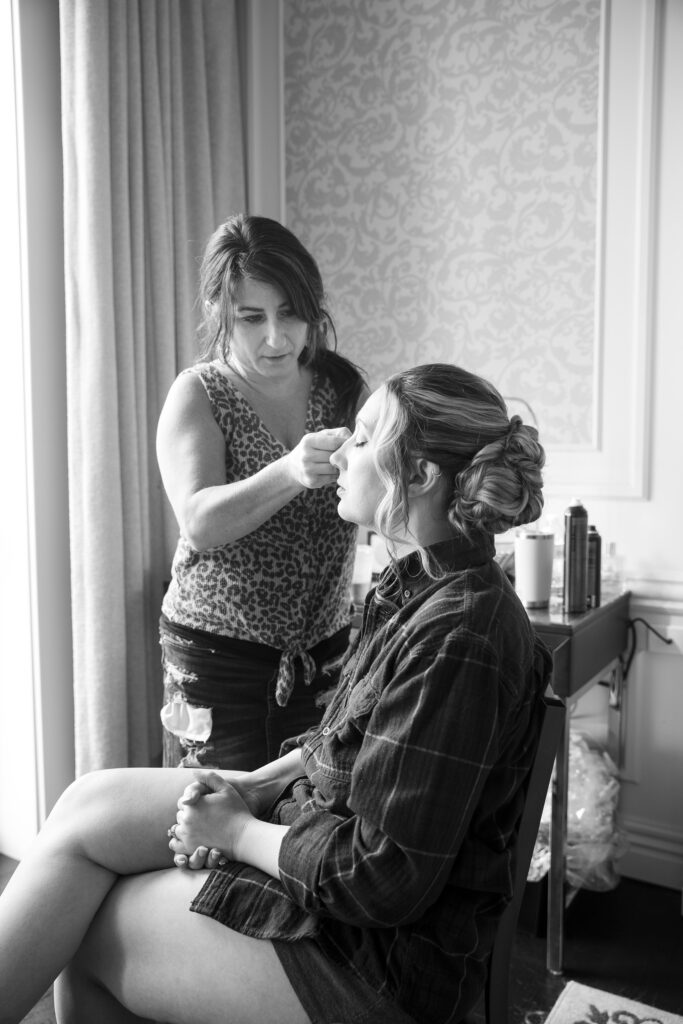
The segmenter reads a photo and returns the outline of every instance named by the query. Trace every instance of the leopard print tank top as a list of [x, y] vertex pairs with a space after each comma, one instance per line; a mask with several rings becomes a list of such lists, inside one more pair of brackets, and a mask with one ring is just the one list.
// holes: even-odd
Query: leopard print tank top
[[[250, 534], [233, 543], [198, 553], [181, 535], [172, 564], [172, 578], [161, 608], [171, 622], [228, 637], [263, 643], [282, 651], [278, 701], [286, 702], [287, 679], [292, 673], [292, 658], [301, 657], [307, 677], [314, 670], [306, 651], [348, 624], [350, 617], [350, 584], [354, 558], [357, 527], [338, 518], [335, 486], [303, 491]], [[183, 372], [197, 374], [205, 389], [216, 421], [226, 439], [226, 481], [248, 478], [286, 453], [286, 447], [270, 433], [244, 397], [222, 373], [211, 364], [199, 364]], [[331, 381], [317, 374], [313, 378], [307, 409], [306, 432], [312, 432], [331, 426], [336, 397]]]

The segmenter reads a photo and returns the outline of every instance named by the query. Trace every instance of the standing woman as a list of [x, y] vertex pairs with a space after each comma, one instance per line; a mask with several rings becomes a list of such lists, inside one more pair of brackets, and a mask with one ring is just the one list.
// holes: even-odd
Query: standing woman
[[200, 361], [177, 377], [164, 404], [158, 427], [157, 454], [163, 482], [180, 529], [170, 584], [164, 598], [160, 625], [165, 695], [163, 711], [165, 765], [251, 769], [276, 757], [282, 740], [307, 728], [322, 716], [321, 696], [336, 683], [336, 667], [348, 643], [350, 611], [349, 590], [357, 528], [338, 519], [330, 456], [346, 439], [367, 391], [358, 368], [329, 348], [336, 340], [333, 322], [325, 306], [321, 276], [314, 258], [288, 229], [268, 218], [238, 215], [223, 223], [210, 238], [202, 261], [199, 296], [203, 313]]

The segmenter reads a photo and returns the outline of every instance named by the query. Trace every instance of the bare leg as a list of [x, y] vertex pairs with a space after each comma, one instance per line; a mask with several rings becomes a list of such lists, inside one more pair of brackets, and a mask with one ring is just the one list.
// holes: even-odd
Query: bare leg
[[310, 1024], [270, 943], [238, 934], [206, 917], [188, 911], [189, 903], [203, 882], [207, 872], [188, 873], [171, 870], [119, 879], [100, 909], [78, 953], [56, 984], [57, 1019], [62, 1024], [128, 1024], [147, 1020], [210, 1024], [261, 1024], [265, 1021], [276, 1021], [280, 1024]]
[[177, 801], [192, 776], [181, 769], [120, 769], [90, 774], [76, 781], [60, 799], [30, 851], [17, 868], [0, 899], [0, 1024], [20, 1021], [74, 955], [99, 908], [118, 876], [170, 867], [172, 863], [166, 830], [175, 819]]

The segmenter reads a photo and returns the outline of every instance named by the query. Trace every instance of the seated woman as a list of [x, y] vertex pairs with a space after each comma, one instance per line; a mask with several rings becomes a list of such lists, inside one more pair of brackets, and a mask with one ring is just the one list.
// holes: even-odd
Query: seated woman
[[538, 737], [540, 700], [550, 668], [549, 654], [535, 638], [526, 614], [494, 557], [493, 534], [539, 517], [544, 453], [534, 429], [507, 415], [504, 400], [489, 383], [456, 367], [436, 363], [396, 374], [371, 395], [359, 413], [355, 432], [330, 459], [338, 471], [339, 514], [345, 520], [378, 530], [391, 541], [410, 541], [413, 551], [389, 565], [365, 603], [361, 627], [322, 723], [287, 744], [279, 759], [250, 773], [199, 771], [190, 782], [184, 769], [120, 769], [83, 776], [65, 792], [0, 899], [0, 1021], [17, 1023], [59, 974], [55, 995], [58, 1021], [277, 1022], [281, 1024], [330, 1024], [341, 1021], [437, 1024], [460, 1019], [479, 997], [498, 920], [511, 894], [512, 862], [525, 781]]

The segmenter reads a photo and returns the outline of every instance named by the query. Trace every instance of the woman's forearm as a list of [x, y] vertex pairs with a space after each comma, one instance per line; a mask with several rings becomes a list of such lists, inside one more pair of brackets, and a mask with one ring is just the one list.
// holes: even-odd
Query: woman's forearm
[[[249, 773], [240, 780], [237, 787], [255, 815], [261, 815], [265, 813], [277, 797], [289, 783], [304, 774], [301, 756], [301, 748], [297, 747], [281, 757]], [[234, 782], [227, 771], [224, 775], [227, 781]]]
[[304, 435], [292, 450], [246, 479], [229, 483], [216, 483], [186, 488], [184, 497], [174, 505], [183, 534], [194, 547], [201, 550], [237, 541], [259, 527], [303, 490], [320, 488], [336, 482], [337, 472], [330, 462], [330, 456], [344, 441], [349, 433], [348, 428], [325, 428], [316, 432]]
[[305, 488], [294, 480], [284, 457], [265, 467], [248, 479], [204, 488], [189, 496], [179, 516], [181, 531], [188, 542], [199, 551], [235, 542], [251, 533], [267, 521]]
[[[250, 818], [246, 823], [235, 848], [236, 859], [260, 869], [274, 878], [279, 879], [279, 856], [281, 843], [289, 827], [261, 821], [257, 818]], [[252, 791], [258, 793], [258, 801], [260, 813], [264, 813], [286, 786], [304, 773], [301, 757], [301, 748], [297, 747], [282, 757], [273, 761], [251, 773], [250, 780]]]
[[288, 830], [288, 826], [268, 823], [255, 818], [250, 818], [246, 823], [236, 844], [234, 854], [236, 860], [260, 869], [275, 879], [279, 879], [279, 856], [281, 843]]
[[[254, 866], [279, 879], [279, 857], [281, 844], [288, 827], [265, 820], [261, 817], [291, 779], [296, 778], [301, 770], [300, 752], [296, 749], [278, 761], [272, 762], [256, 772], [243, 775], [230, 772], [210, 771], [196, 775], [179, 802], [175, 825], [169, 833], [171, 847], [179, 867], [199, 868], [221, 866], [220, 856]], [[252, 775], [256, 777], [256, 782], [250, 782]]]

